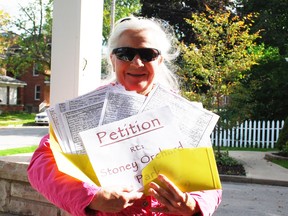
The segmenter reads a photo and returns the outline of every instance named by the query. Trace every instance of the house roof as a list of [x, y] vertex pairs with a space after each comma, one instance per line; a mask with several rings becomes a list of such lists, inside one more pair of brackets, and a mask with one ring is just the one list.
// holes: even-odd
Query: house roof
[[0, 75], [0, 84], [13, 85], [20, 86], [24, 86], [28, 84], [24, 82], [8, 76], [2, 75]]

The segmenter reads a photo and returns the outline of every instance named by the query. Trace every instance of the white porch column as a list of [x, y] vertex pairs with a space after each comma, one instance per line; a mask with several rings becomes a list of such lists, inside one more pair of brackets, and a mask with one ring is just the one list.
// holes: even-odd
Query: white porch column
[[51, 105], [58, 103], [85, 93], [94, 89], [100, 84], [101, 72], [101, 60], [102, 38], [103, 8], [103, 0], [54, 0], [53, 24], [52, 39], [52, 53], [51, 78], [50, 101]]

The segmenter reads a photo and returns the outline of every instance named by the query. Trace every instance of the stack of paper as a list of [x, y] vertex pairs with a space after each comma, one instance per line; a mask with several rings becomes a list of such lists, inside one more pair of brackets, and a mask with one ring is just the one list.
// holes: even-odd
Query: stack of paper
[[[77, 98], [51, 107], [47, 112], [53, 129], [52, 137], [52, 147], [59, 169], [68, 174], [84, 181], [88, 179], [97, 184], [108, 186], [118, 184], [123, 185], [128, 184], [140, 189], [156, 178], [159, 173], [165, 174], [182, 189], [186, 191], [217, 188], [221, 187], [218, 173], [210, 141], [210, 135], [216, 124], [219, 117], [213, 113], [202, 108], [199, 104], [191, 102], [159, 85], [155, 87], [148, 97], [127, 91], [119, 84], [117, 85], [109, 85]], [[61, 148], [63, 152], [55, 151], [57, 143]], [[64, 167], [63, 159], [67, 162]], [[92, 169], [95, 174], [90, 174]], [[87, 167], [87, 161], [91, 164]]]
[[168, 105], [181, 131], [183, 138], [183, 142], [188, 144], [192, 147], [201, 147], [209, 145], [209, 137], [215, 126], [219, 117], [215, 114], [201, 107], [201, 104], [191, 102], [159, 85], [155, 87], [148, 97], [132, 92], [127, 91], [119, 84], [117, 85], [108, 85], [82, 96], [62, 103], [57, 104], [47, 110], [48, 115], [55, 134], [63, 152], [75, 154], [81, 154], [85, 153], [85, 148], [79, 136], [80, 132], [129, 117], [146, 111], [156, 109]]

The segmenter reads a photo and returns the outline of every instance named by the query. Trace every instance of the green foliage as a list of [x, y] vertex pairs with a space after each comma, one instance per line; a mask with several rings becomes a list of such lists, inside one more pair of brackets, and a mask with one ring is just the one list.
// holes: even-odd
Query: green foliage
[[246, 17], [242, 19], [238, 16], [234, 16], [229, 12], [216, 13], [207, 7], [207, 13], [193, 14], [191, 19], [186, 19], [186, 22], [190, 24], [197, 37], [197, 42], [186, 45], [182, 42], [181, 47], [183, 52], [182, 67], [179, 73], [182, 79], [184, 95], [189, 96], [190, 94], [190, 99], [198, 98], [203, 102], [204, 106], [212, 110], [219, 112], [225, 108], [224, 98], [230, 94], [232, 87], [236, 85], [245, 76], [245, 72], [253, 65], [257, 64], [257, 61], [262, 54], [262, 48], [256, 45], [255, 41], [259, 36], [259, 32], [250, 35], [250, 27], [253, 22], [254, 15], [250, 14]]
[[237, 10], [238, 14], [246, 15], [252, 12], [257, 12], [258, 16], [254, 21], [254, 25], [250, 27], [252, 32], [261, 31], [260, 33], [261, 37], [256, 40], [260, 43], [265, 43], [265, 48], [264, 55], [258, 65], [253, 66], [246, 76], [241, 82], [239, 86], [233, 90], [234, 94], [230, 96], [233, 106], [228, 107], [231, 111], [230, 114], [234, 113], [235, 117], [241, 111], [241, 118], [247, 118], [259, 120], [263, 119], [276, 120], [284, 120], [288, 115], [288, 64], [285, 58], [288, 54], [288, 39], [287, 35], [288, 31], [288, 0], [273, 0], [266, 2], [259, 0], [238, 0], [241, 6]]
[[[8, 36], [7, 38], [8, 31], [7, 27], [10, 22], [10, 18], [9, 14], [5, 12], [2, 10], [0, 10], [0, 41], [0, 54], [4, 52], [4, 50], [7, 46], [9, 43]], [[1, 68], [1, 64], [0, 66]]]
[[6, 53], [6, 58], [2, 60], [1, 64], [10, 72], [16, 77], [21, 75], [21, 73], [26, 72], [31, 66], [36, 65], [39, 72], [43, 72], [50, 69], [51, 57], [51, 49], [52, 27], [52, 0], [35, 0], [29, 3], [27, 7], [20, 7], [20, 16], [15, 20], [11, 23], [19, 30], [20, 34], [17, 36], [9, 39], [14, 43], [8, 49]]
[[261, 37], [260, 41], [265, 43], [268, 46], [278, 47], [281, 55], [288, 56], [288, 36], [287, 38], [288, 30], [288, 0], [272, 0], [268, 1], [258, 0], [238, 0], [242, 3], [242, 7], [237, 10], [244, 15], [253, 12], [259, 13], [259, 16], [255, 20], [255, 24], [252, 28], [253, 31], [257, 31], [261, 28]]
[[239, 164], [239, 163], [236, 159], [232, 158], [229, 156], [229, 152], [227, 151], [225, 152], [215, 152], [215, 157], [217, 165], [234, 166]]
[[14, 125], [12, 126], [23, 125], [34, 124], [35, 114], [32, 113], [32, 114], [24, 112], [11, 112], [9, 113], [4, 113], [0, 114], [0, 126], [5, 126]]
[[232, 94], [230, 94], [230, 101], [227, 108], [226, 118], [241, 121], [241, 119], [268, 120], [284, 120], [288, 114], [288, 64], [280, 54], [278, 48], [268, 47], [263, 51], [263, 55], [259, 61], [259, 64], [252, 67], [251, 70], [246, 71], [244, 78], [239, 83], [239, 84], [233, 87]]
[[184, 41], [188, 44], [192, 43], [195, 39], [195, 35], [189, 24], [183, 21], [186, 18], [191, 18], [192, 13], [198, 13], [206, 11], [206, 5], [213, 10], [218, 11], [226, 11], [227, 7], [231, 6], [232, 2], [228, 0], [207, 0], [203, 1], [199, 0], [180, 0], [182, 1], [176, 0], [140, 0], [141, 4], [143, 4], [141, 11], [142, 16], [152, 17], [156, 17], [165, 20], [174, 27], [176, 35], [178, 36], [179, 41]]
[[[115, 21], [116, 21], [121, 18], [132, 15], [137, 15], [140, 11], [141, 7], [140, 0], [124, 0], [118, 1], [119, 0], [116, 1], [115, 10]], [[106, 44], [110, 33], [111, 27], [111, 4], [112, 0], [104, 0], [103, 22], [103, 44]]]
[[281, 151], [287, 152], [288, 154], [288, 116], [285, 121], [284, 125], [281, 131], [280, 132], [279, 137], [276, 144], [277, 148]]
[[282, 152], [285, 156], [286, 155], [287, 158], [288, 156], [288, 140], [283, 147]]
[[8, 30], [4, 28], [9, 24], [10, 20], [10, 15], [6, 12], [2, 10], [0, 10], [0, 31], [3, 31]]

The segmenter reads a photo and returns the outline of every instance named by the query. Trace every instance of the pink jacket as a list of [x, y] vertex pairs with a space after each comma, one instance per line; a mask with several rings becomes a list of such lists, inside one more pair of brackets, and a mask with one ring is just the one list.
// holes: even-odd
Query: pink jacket
[[[33, 187], [50, 201], [60, 208], [65, 210], [75, 216], [96, 215], [103, 216], [138, 215], [136, 216], [145, 215], [160, 215], [164, 216], [165, 214], [149, 212], [149, 208], [160, 205], [157, 200], [149, 196], [136, 202], [131, 206], [116, 214], [108, 213], [95, 212], [87, 210], [87, 207], [99, 189], [96, 185], [92, 185], [81, 181], [59, 171], [52, 152], [50, 148], [49, 135], [45, 135], [42, 139], [38, 148], [33, 155], [28, 170], [28, 177], [30, 182]], [[222, 197], [222, 190], [211, 190], [207, 191], [191, 192], [190, 194], [194, 197], [200, 208], [203, 216], [212, 215], [219, 205]]]

